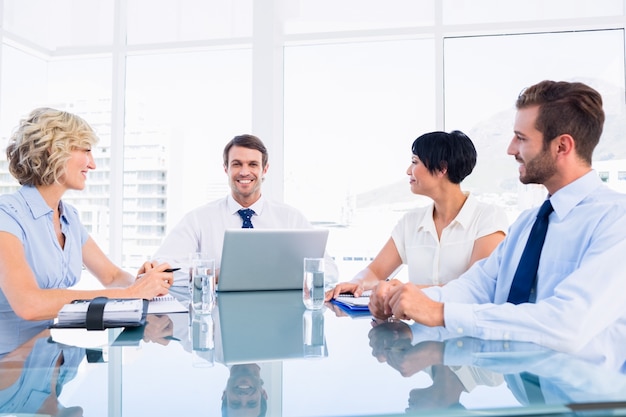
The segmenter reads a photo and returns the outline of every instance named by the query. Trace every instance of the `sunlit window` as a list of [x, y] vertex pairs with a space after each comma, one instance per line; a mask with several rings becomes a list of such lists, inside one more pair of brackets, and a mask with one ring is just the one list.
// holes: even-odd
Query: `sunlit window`
[[[544, 195], [543, 187], [519, 185], [515, 162], [505, 151], [511, 136], [515, 98], [523, 88], [545, 78], [587, 82], [603, 94], [607, 118], [603, 137], [594, 157], [594, 165], [608, 186], [624, 191], [625, 132], [624, 5], [622, 0], [579, 1], [567, 0], [500, 1], [496, 0], [392, 0], [383, 3], [372, 0], [299, 0], [262, 3], [251, 0], [5, 0], [0, 3], [2, 22], [0, 61], [0, 143], [3, 150], [14, 126], [36, 106], [53, 106], [80, 114], [94, 127], [101, 140], [94, 152], [97, 169], [89, 174], [87, 190], [67, 194], [67, 200], [78, 207], [87, 228], [106, 252], [122, 252], [117, 261], [130, 268], [150, 257], [168, 231], [187, 211], [229, 192], [221, 155], [224, 144], [237, 134], [255, 133], [270, 145], [271, 165], [268, 194], [301, 209], [316, 226], [330, 228], [329, 250], [339, 262], [341, 276], [346, 279], [375, 256], [402, 214], [429, 201], [410, 193], [406, 173], [410, 160], [410, 145], [417, 136], [430, 130], [463, 130], [474, 140], [480, 156], [476, 171], [461, 185], [480, 199], [506, 208], [512, 221], [522, 209], [536, 204]], [[0, 160], [0, 193], [13, 192], [18, 186]], [[271, 61], [272, 72], [262, 65]]]

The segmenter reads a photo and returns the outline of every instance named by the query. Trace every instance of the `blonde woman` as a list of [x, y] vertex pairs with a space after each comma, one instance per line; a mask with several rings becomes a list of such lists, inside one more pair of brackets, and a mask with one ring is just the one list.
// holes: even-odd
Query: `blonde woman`
[[[39, 108], [32, 111], [28, 117], [22, 120], [11, 137], [6, 151], [10, 172], [22, 186], [16, 193], [0, 196], [0, 338], [21, 336], [24, 331], [39, 329], [56, 316], [63, 305], [77, 299], [91, 299], [102, 295], [111, 298], [141, 298], [148, 299], [167, 293], [173, 278], [171, 273], [163, 272], [169, 265], [145, 263], [137, 273], [145, 274], [139, 279], [113, 264], [105, 255], [80, 222], [77, 210], [61, 200], [66, 190], [84, 190], [88, 172], [96, 168], [91, 151], [98, 139], [92, 128], [81, 118], [70, 113], [49, 108]], [[99, 290], [70, 290], [80, 279], [83, 264], [106, 288]]]

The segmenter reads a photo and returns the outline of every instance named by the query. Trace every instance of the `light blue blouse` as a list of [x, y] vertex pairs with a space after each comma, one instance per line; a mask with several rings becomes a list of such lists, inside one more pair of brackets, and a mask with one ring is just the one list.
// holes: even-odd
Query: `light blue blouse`
[[[0, 231], [11, 233], [22, 242], [26, 258], [41, 288], [65, 288], [75, 285], [80, 278], [83, 267], [82, 249], [88, 238], [88, 233], [80, 221], [77, 210], [68, 204], [60, 203], [61, 229], [65, 237], [65, 245], [62, 249], [55, 234], [52, 218], [54, 212], [46, 203], [37, 189], [31, 186], [23, 186], [15, 193], [0, 196]], [[12, 310], [4, 293], [0, 289], [0, 338], [18, 336], [22, 329], [30, 327], [33, 323], [29, 324], [18, 318]]]
[[626, 359], [623, 341], [626, 337], [626, 224], [626, 195], [609, 189], [601, 181], [595, 171], [591, 172], [559, 190], [550, 199], [555, 211], [549, 217], [549, 225], [537, 273], [536, 303], [511, 304], [506, 302], [513, 277], [538, 209], [525, 211], [511, 227], [507, 236], [490, 257], [478, 262], [458, 279], [442, 287], [428, 288], [425, 292], [433, 299], [444, 302], [444, 317], [446, 328], [460, 336], [470, 336], [484, 339], [528, 341], [544, 345], [556, 350], [578, 354], [589, 359], [619, 367]]

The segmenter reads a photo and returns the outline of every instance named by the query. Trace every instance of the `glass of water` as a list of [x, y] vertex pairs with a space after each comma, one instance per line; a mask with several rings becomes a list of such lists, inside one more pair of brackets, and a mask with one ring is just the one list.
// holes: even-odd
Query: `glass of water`
[[211, 313], [215, 304], [216, 293], [215, 282], [215, 263], [214, 259], [209, 259], [197, 254], [191, 259], [190, 268], [190, 294], [194, 313], [204, 314]]
[[324, 258], [304, 258], [303, 273], [303, 286], [302, 291], [303, 303], [307, 309], [318, 310], [324, 306], [325, 291], [324, 280]]

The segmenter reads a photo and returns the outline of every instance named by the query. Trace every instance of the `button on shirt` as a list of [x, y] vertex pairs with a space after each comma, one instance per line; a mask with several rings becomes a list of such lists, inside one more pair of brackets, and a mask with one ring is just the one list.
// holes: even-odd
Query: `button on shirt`
[[616, 365], [623, 364], [626, 359], [623, 343], [616, 343], [616, 339], [626, 339], [626, 276], [626, 195], [609, 189], [602, 182], [594, 170], [551, 195], [554, 211], [550, 216], [550, 222], [537, 273], [536, 303], [525, 303], [516, 306], [506, 302], [514, 273], [539, 208], [525, 211], [511, 227], [507, 236], [490, 257], [478, 262], [458, 279], [443, 287], [432, 287], [424, 290], [432, 299], [444, 302], [444, 318], [446, 327], [453, 331], [461, 331], [463, 335], [487, 339], [528, 341], [544, 345], [556, 350], [577, 353], [586, 358]]
[[[0, 231], [7, 232], [16, 236], [23, 245], [26, 259], [36, 278], [37, 282], [41, 288], [67, 288], [77, 283], [82, 273], [82, 248], [88, 238], [88, 233], [80, 221], [77, 210], [68, 204], [60, 203], [61, 218], [60, 216], [61, 229], [65, 236], [65, 245], [62, 249], [56, 237], [52, 220], [53, 211], [45, 202], [38, 190], [31, 186], [24, 186], [15, 193], [0, 196]], [[3, 292], [0, 290], [0, 337], [4, 337], [5, 332], [13, 332], [12, 337], [19, 331], [21, 320], [12, 320], [15, 316]], [[6, 323], [12, 323], [12, 329], [4, 329]]]
[[508, 220], [503, 210], [496, 206], [477, 201], [473, 195], [469, 194], [463, 206], [457, 216], [442, 232], [441, 239], [438, 238], [433, 218], [433, 204], [409, 212], [402, 217], [392, 232], [392, 237], [403, 263], [408, 266], [408, 274], [410, 282], [421, 285], [441, 285], [457, 278], [468, 269], [472, 253], [476, 239], [486, 236], [499, 231], [506, 233], [508, 226]]

